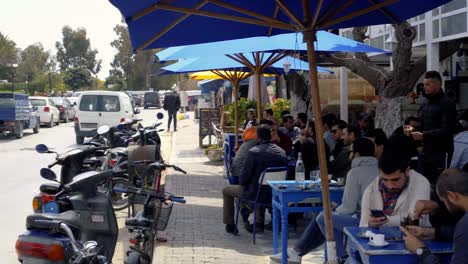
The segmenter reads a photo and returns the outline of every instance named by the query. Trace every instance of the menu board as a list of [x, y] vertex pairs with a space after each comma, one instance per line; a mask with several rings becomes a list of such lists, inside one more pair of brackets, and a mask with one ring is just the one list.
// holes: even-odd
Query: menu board
[[212, 123], [213, 123], [217, 126], [219, 126], [220, 120], [220, 112], [218, 108], [200, 108], [199, 111], [199, 134], [200, 138], [204, 138], [205, 136], [214, 135], [213, 130]]

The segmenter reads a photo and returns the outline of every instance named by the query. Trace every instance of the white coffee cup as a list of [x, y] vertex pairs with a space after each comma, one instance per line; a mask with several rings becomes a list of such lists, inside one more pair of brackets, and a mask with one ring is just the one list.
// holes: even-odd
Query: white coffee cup
[[373, 244], [377, 246], [383, 246], [385, 243], [385, 235], [381, 234], [373, 234], [373, 235], [369, 237], [369, 241]]

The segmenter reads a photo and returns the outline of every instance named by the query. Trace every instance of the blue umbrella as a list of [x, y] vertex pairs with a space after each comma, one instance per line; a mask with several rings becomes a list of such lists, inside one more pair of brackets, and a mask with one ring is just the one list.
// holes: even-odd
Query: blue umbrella
[[[289, 33], [267, 37], [256, 37], [240, 39], [214, 42], [167, 48], [155, 54], [160, 61], [174, 60], [183, 58], [200, 57], [229, 54], [259, 52], [280, 52], [284, 50], [294, 52], [305, 53], [307, 50], [306, 44], [302, 42], [303, 34]], [[315, 50], [321, 52], [346, 52], [385, 53], [390, 54], [390, 52], [380, 49], [343, 37], [324, 31], [317, 31], [317, 41], [315, 44]]]
[[[413, 0], [409, 1], [397, 0], [304, 0], [300, 1], [270, 0], [255, 1], [249, 0], [174, 0], [170, 1], [152, 0], [129, 1], [125, 0], [110, 0], [113, 5], [117, 7], [125, 18], [134, 50], [168, 47], [258, 36], [271, 36], [291, 32], [303, 32], [303, 41], [307, 43], [307, 60], [310, 65], [311, 90], [316, 129], [316, 134], [323, 135], [323, 128], [321, 118], [320, 100], [316, 67], [315, 43], [317, 30], [345, 28], [382, 24], [392, 24], [399, 23], [433, 9], [451, 0]], [[321, 180], [327, 244], [333, 248], [328, 251], [328, 259], [333, 262], [336, 260], [328, 186], [328, 171], [323, 137], [317, 136]], [[282, 262], [287, 263], [287, 249], [283, 248]]]
[[[221, 55], [222, 56], [217, 56], [197, 58], [183, 59], [178, 62], [162, 68], [163, 72], [159, 75], [182, 73], [187, 73], [210, 70], [217, 75], [232, 82], [234, 86], [234, 98], [235, 134], [238, 135], [238, 126], [237, 104], [239, 85], [240, 82], [252, 75], [252, 69], [228, 57]], [[308, 63], [290, 56], [286, 56], [263, 70], [263, 73], [282, 74], [284, 73], [284, 64], [290, 64], [289, 70], [294, 71], [309, 71]], [[257, 105], [259, 105], [262, 97], [258, 91], [261, 85], [257, 82]], [[317, 72], [330, 73], [334, 73], [331, 71], [321, 67], [317, 67]], [[268, 57], [269, 58], [271, 54], [265, 53], [266, 57], [261, 61], [262, 65]], [[246, 56], [248, 59], [253, 60], [255, 55], [251, 54]], [[238, 145], [238, 138], [236, 135], [235, 140], [236, 148]], [[231, 71], [226, 73], [225, 70]]]

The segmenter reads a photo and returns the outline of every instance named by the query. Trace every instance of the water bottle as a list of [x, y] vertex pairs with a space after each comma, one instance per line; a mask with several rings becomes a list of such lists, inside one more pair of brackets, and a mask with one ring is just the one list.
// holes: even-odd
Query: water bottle
[[304, 164], [302, 158], [302, 154], [300, 151], [298, 154], [298, 159], [296, 163], [295, 170], [295, 178], [297, 186], [301, 189], [305, 189], [305, 169]]

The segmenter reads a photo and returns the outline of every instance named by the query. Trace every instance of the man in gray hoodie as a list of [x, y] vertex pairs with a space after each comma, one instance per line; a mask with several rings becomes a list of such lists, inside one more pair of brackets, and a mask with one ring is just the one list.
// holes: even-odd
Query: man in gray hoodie
[[[351, 163], [351, 170], [348, 172], [347, 177], [342, 204], [335, 209], [332, 216], [334, 225], [333, 224], [337, 250], [337, 255], [340, 259], [346, 255], [346, 249], [343, 240], [343, 227], [358, 226], [360, 219], [361, 199], [364, 192], [367, 187], [378, 175], [378, 160], [374, 157], [375, 149], [373, 142], [367, 138], [357, 138], [353, 143], [351, 153], [352, 162]], [[323, 213], [320, 213], [315, 220], [308, 225], [298, 241], [293, 248], [288, 249], [288, 263], [301, 263], [302, 256], [318, 247], [325, 242], [325, 233]], [[272, 261], [281, 262], [281, 253], [271, 257]]]

